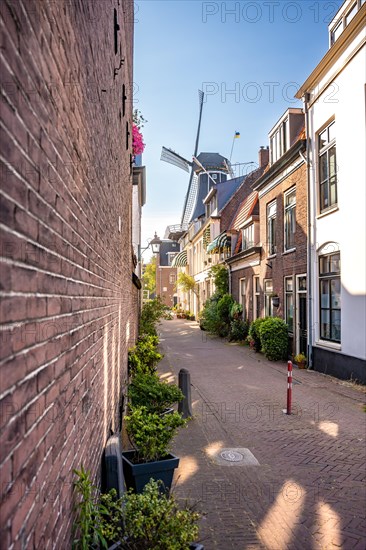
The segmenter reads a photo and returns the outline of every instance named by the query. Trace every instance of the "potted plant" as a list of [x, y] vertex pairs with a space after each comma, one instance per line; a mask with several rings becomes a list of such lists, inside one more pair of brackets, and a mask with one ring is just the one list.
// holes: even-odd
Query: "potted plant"
[[156, 412], [159, 414], [165, 414], [168, 410], [172, 412], [171, 406], [184, 398], [183, 394], [176, 384], [170, 384], [160, 380], [157, 374], [151, 374], [140, 372], [133, 377], [128, 389], [128, 395], [131, 407], [133, 408], [145, 406], [149, 412]]
[[300, 354], [295, 355], [294, 360], [298, 367], [298, 368], [303, 369], [307, 368], [306, 367], [306, 363], [307, 359], [305, 355], [302, 353], [298, 353]]
[[125, 417], [127, 433], [135, 449], [122, 452], [123, 470], [127, 487], [131, 488], [140, 493], [151, 478], [163, 481], [166, 490], [170, 490], [174, 472], [179, 463], [179, 458], [169, 452], [169, 446], [179, 427], [187, 423], [177, 411], [170, 414], [162, 415], [155, 411], [151, 411], [145, 406], [131, 408], [130, 414]]
[[112, 550], [120, 549], [127, 550], [169, 550], [173, 548], [177, 550], [203, 550], [203, 546], [190, 542], [198, 538], [198, 522], [200, 515], [188, 504], [180, 508], [172, 495], [162, 495], [160, 483], [150, 480], [141, 494], [136, 494], [130, 491], [118, 499], [115, 488], [106, 494], [100, 494], [91, 481], [90, 474], [81, 467], [80, 471], [74, 471], [78, 478], [75, 483], [76, 493], [79, 498], [76, 507], [76, 518], [73, 528], [75, 537], [72, 546], [74, 550], [98, 550], [102, 548]]

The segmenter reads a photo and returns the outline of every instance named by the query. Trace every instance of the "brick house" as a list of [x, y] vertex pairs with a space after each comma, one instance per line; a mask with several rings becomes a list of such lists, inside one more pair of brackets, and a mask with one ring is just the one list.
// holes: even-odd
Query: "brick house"
[[131, 280], [134, 267], [132, 249], [132, 150], [131, 146], [133, 61], [133, 4], [131, 0], [96, 2], [6, 2], [1, 3], [2, 63], [1, 148], [3, 154], [1, 192], [1, 380], [1, 526], [0, 539], [4, 548], [46, 549], [71, 547], [74, 512], [73, 469], [82, 465], [91, 471], [93, 481], [99, 484], [103, 449], [110, 434], [120, 429], [122, 397], [126, 382], [127, 352], [136, 339], [138, 290]]
[[[307, 325], [306, 290], [307, 255], [307, 174], [305, 160], [306, 143], [304, 129], [304, 115], [301, 109], [288, 109], [269, 133], [269, 163], [263, 174], [253, 185], [253, 194], [242, 204], [231, 225], [230, 232], [235, 234], [234, 255], [227, 260], [231, 275], [231, 289], [234, 299], [242, 303], [245, 317], [250, 322], [257, 317], [270, 316], [280, 316], [289, 324], [292, 353], [306, 352]], [[273, 300], [273, 295], [277, 295], [277, 300]]]
[[177, 292], [176, 288], [177, 274], [177, 268], [171, 265], [179, 250], [179, 243], [175, 240], [167, 240], [163, 239], [161, 243], [159, 252], [156, 259], [156, 295], [161, 297], [164, 304], [172, 308], [177, 302]]

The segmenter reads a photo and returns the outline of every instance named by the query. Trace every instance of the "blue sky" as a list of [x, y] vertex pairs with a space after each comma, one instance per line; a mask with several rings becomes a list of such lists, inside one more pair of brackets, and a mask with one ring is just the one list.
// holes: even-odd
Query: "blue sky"
[[180, 222], [184, 199], [188, 184], [188, 174], [160, 160], [161, 146], [165, 145], [190, 160], [193, 153], [198, 117], [198, 88], [207, 92], [204, 106], [199, 151], [217, 152], [229, 158], [234, 133], [239, 130], [241, 137], [235, 141], [232, 162], [257, 161], [259, 146], [268, 144], [268, 132], [288, 107], [302, 107], [293, 97], [297, 90], [328, 50], [328, 24], [344, 0], [252, 1], [222, 2], [191, 0], [136, 0], [135, 12], [134, 108], [138, 108], [148, 121], [143, 130], [146, 148], [142, 158], [147, 170], [147, 203], [143, 208], [142, 231], [142, 247], [156, 230], [162, 238], [167, 225]]

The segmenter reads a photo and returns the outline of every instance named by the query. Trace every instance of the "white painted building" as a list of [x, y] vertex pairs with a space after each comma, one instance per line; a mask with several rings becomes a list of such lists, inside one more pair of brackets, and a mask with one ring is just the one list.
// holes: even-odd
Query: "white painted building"
[[358, 379], [366, 382], [366, 254], [365, 229], [366, 206], [365, 139], [366, 9], [366, 0], [346, 0], [329, 25], [330, 49], [302, 86], [296, 97], [303, 99], [307, 114], [309, 189], [309, 267], [309, 328], [309, 349], [315, 369], [344, 378]]

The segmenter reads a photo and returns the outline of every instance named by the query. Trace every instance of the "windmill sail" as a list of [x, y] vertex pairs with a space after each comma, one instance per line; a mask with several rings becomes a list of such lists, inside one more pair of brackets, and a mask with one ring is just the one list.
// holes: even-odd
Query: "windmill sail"
[[[162, 147], [161, 160], [176, 166], [181, 169], [189, 173], [189, 168], [191, 168], [191, 172], [187, 192], [185, 199], [182, 215], [181, 224], [187, 224], [190, 220], [197, 198], [198, 182], [198, 177], [194, 171], [194, 163], [187, 160], [170, 149]], [[194, 157], [197, 157], [198, 150], [202, 116], [204, 97], [204, 92], [200, 90], [198, 91], [199, 97], [199, 116], [194, 153]]]
[[[194, 164], [192, 167], [189, 183], [182, 214], [182, 223], [188, 223], [190, 220], [196, 201], [197, 197], [198, 183], [198, 176], [194, 172]], [[199, 118], [196, 139], [194, 153], [193, 157], [197, 157], [198, 150], [202, 116], [204, 97], [204, 92], [200, 90], [198, 91], [199, 97]]]
[[168, 163], [176, 166], [187, 172], [189, 172], [189, 167], [192, 166], [192, 163], [173, 151], [163, 146], [160, 160], [164, 161]]

